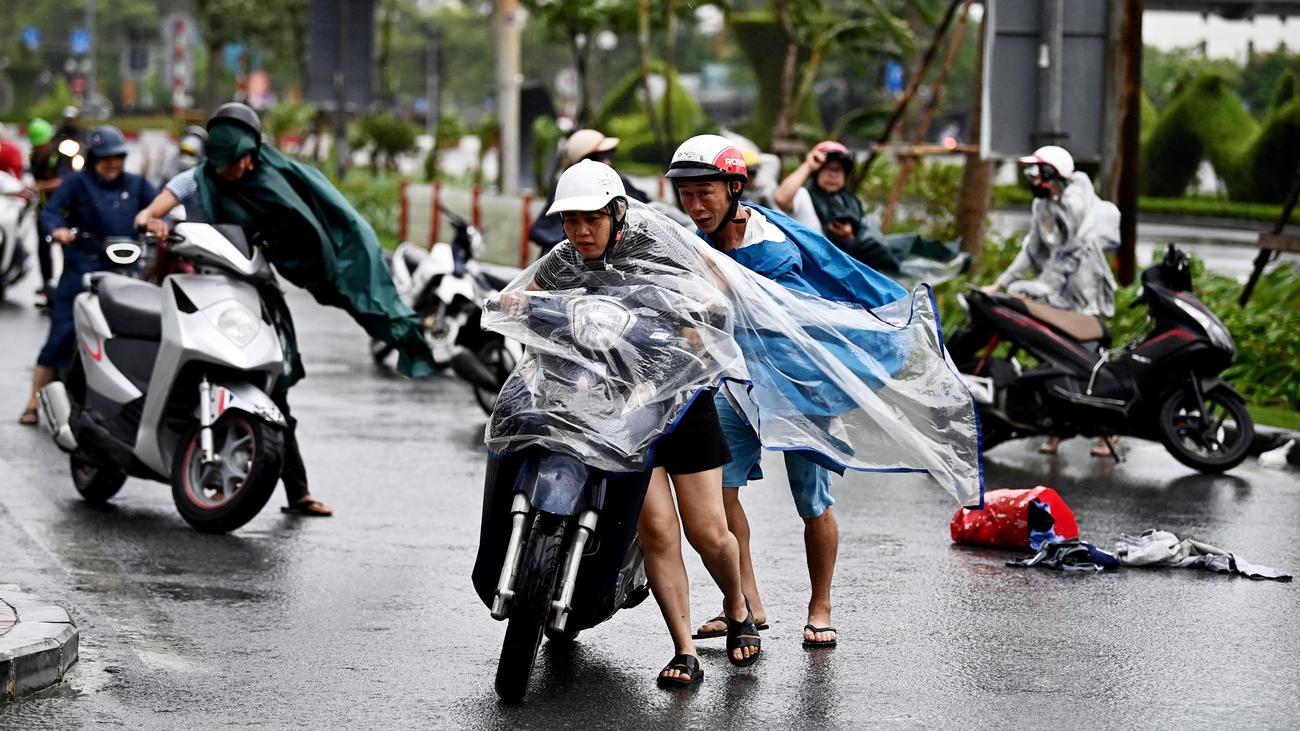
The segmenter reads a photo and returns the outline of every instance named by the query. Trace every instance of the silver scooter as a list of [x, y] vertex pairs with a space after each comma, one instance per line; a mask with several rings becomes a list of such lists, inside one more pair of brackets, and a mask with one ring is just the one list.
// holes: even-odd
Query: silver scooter
[[[262, 293], [275, 286], [272, 271], [261, 250], [250, 244], [239, 227], [180, 222], [169, 239], [171, 254], [193, 263], [196, 272], [167, 276], [160, 287], [110, 270], [86, 274], [86, 291], [77, 296], [74, 307], [79, 364], [68, 377], [43, 389], [39, 397], [43, 419], [59, 447], [70, 453], [73, 484], [87, 501], [103, 503], [118, 492], [128, 475], [171, 483], [175, 507], [189, 524], [201, 532], [220, 533], [234, 530], [252, 519], [268, 501], [280, 476], [287, 420], [269, 395], [284, 366], [282, 344]], [[119, 269], [133, 266], [143, 251], [133, 240], [109, 239], [103, 246], [104, 256]]]

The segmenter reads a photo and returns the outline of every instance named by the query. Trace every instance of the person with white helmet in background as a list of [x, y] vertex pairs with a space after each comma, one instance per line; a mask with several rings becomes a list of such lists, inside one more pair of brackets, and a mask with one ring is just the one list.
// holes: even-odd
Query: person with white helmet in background
[[[1003, 291], [1053, 307], [1099, 317], [1114, 315], [1114, 293], [1117, 285], [1106, 252], [1118, 246], [1120, 215], [1117, 207], [1097, 196], [1088, 174], [1076, 169], [1072, 155], [1060, 146], [1047, 145], [1018, 160], [1034, 197], [1031, 207], [1030, 229], [1016, 258], [992, 285], [983, 288], [988, 292]], [[1111, 456], [1112, 451], [1104, 437], [1091, 452], [1096, 457]], [[1039, 448], [1042, 453], [1055, 453], [1061, 439], [1052, 437]]]
[[[748, 269], [799, 293], [858, 304], [867, 309], [895, 302], [907, 292], [884, 276], [841, 252], [816, 230], [775, 211], [741, 202], [748, 171], [742, 152], [729, 140], [719, 135], [700, 135], [684, 141], [675, 152], [666, 176], [674, 185], [681, 206], [692, 219], [705, 241]], [[805, 647], [834, 647], [839, 635], [831, 623], [831, 587], [838, 550], [838, 527], [832, 508], [830, 471], [805, 451], [784, 451], [783, 455], [794, 504], [804, 523], [804, 538], [812, 590], [802, 637]], [[750, 529], [739, 495], [739, 488], [762, 477], [760, 461], [763, 446], [753, 425], [747, 422], [739, 405], [747, 397], [728, 384], [714, 401], [733, 457], [723, 473], [728, 524], [739, 540], [745, 593], [762, 630], [768, 617], [759, 595], [750, 550]], [[697, 638], [719, 637], [725, 623], [721, 616], [700, 626]], [[837, 428], [833, 416], [827, 421], [830, 432]]]
[[[572, 133], [566, 141], [564, 147], [563, 163], [566, 168], [584, 160], [590, 160], [604, 164], [612, 168], [615, 154], [620, 141], [618, 137], [609, 137], [594, 129], [581, 129]], [[528, 237], [540, 247], [543, 254], [564, 239], [564, 231], [558, 216], [543, 212], [533, 224]], [[635, 186], [628, 178], [618, 172], [626, 197], [646, 204], [650, 201], [649, 197]], [[555, 197], [554, 191], [546, 206], [548, 212]]]
[[[654, 444], [653, 471], [638, 524], [649, 583], [673, 639], [675, 655], [656, 680], [662, 686], [688, 686], [699, 682], [704, 675], [691, 634], [689, 584], [679, 545], [682, 528], [724, 596], [724, 632], [728, 637], [729, 660], [736, 665], [750, 665], [758, 659], [762, 644], [742, 588], [739, 546], [728, 526], [722, 486], [723, 466], [732, 460], [710, 390], [693, 399], [671, 432]], [[643, 231], [632, 232], [627, 226], [628, 196], [619, 175], [609, 166], [593, 160], [580, 160], [561, 175], [548, 213], [560, 216], [566, 238], [537, 262], [533, 279], [524, 290], [503, 293], [500, 300], [502, 310], [524, 317], [529, 311], [530, 291], [582, 289], [596, 272], [618, 271], [631, 282], [639, 274], [660, 275], [668, 271], [685, 271], [680, 260], [690, 253], [674, 254]]]
[[204, 127], [196, 125], [187, 126], [179, 139], [177, 147], [172, 153], [160, 169], [160, 182], [164, 184], [187, 170], [194, 169], [204, 162], [204, 151], [207, 139], [207, 131]]

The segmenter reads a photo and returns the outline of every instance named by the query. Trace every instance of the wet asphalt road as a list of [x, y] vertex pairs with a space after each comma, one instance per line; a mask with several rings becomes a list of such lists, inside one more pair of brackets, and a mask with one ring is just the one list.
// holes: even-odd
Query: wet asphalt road
[[[383, 375], [369, 366], [363, 334], [341, 312], [324, 310], [298, 292], [291, 297], [310, 376], [291, 394], [314, 491], [339, 511], [331, 519], [298, 519], [279, 514], [282, 495], [247, 527], [229, 536], [203, 536], [189, 529], [175, 511], [165, 485], [132, 480], [107, 508], [82, 504], [67, 476], [67, 461], [41, 433], [14, 424], [31, 364], [47, 323], [30, 308], [26, 283], [0, 309], [0, 415], [0, 582], [15, 582], [69, 608], [81, 630], [81, 660], [62, 687], [0, 708], [3, 728], [267, 726], [370, 727], [845, 727], [872, 725], [1003, 727], [1046, 724], [1085, 727], [1293, 727], [1300, 710], [1300, 587], [1178, 570], [1130, 570], [1101, 576], [1004, 567], [1009, 554], [951, 546], [947, 525], [955, 505], [939, 488], [916, 476], [850, 476], [835, 483], [842, 544], [835, 594], [839, 649], [809, 652], [799, 647], [806, 591], [800, 524], [785, 490], [779, 460], [768, 460], [771, 476], [745, 493], [772, 629], [764, 634], [764, 659], [751, 669], [731, 669], [717, 640], [703, 652], [707, 679], [696, 691], [657, 690], [652, 678], [673, 652], [652, 601], [588, 632], [568, 651], [543, 648], [532, 691], [521, 707], [499, 705], [491, 686], [502, 631], [474, 595], [468, 578], [476, 544], [483, 466], [482, 417], [467, 386], [448, 377], [417, 383]], [[1227, 477], [1202, 477], [1187, 471], [1155, 445], [1134, 443], [1129, 462], [1118, 466], [1087, 457], [1087, 442], [1074, 439], [1058, 458], [1039, 457], [1028, 443], [1006, 444], [988, 456], [988, 488], [1054, 485], [1071, 504], [1086, 536], [1106, 547], [1120, 534], [1155, 526], [1201, 538], [1266, 565], [1300, 570], [1300, 480], [1295, 472], [1261, 470], [1253, 460]], [[696, 621], [715, 614], [719, 601], [698, 561], [690, 556]]]

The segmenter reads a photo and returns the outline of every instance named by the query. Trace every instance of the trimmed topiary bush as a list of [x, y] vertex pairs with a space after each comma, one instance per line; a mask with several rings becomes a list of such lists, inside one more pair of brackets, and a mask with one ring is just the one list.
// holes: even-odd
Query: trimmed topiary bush
[[[636, 162], [666, 164], [664, 154], [670, 155], [680, 142], [696, 133], [709, 122], [699, 105], [673, 75], [666, 93], [655, 102], [655, 119], [661, 125], [665, 119], [665, 102], [671, 94], [672, 120], [666, 144], [666, 153], [659, 148], [647, 114], [640, 70], [638, 69], [625, 77], [609, 92], [596, 117], [595, 127], [607, 135], [620, 138], [619, 154], [621, 158]], [[662, 79], [666, 69], [661, 62], [651, 65], [651, 73]]]
[[1207, 72], [1184, 86], [1160, 117], [1143, 150], [1143, 193], [1152, 196], [1175, 197], [1182, 195], [1191, 183], [1202, 159], [1208, 159], [1228, 187], [1231, 197], [1242, 200], [1232, 191], [1249, 187], [1239, 166], [1242, 158], [1259, 132], [1259, 125], [1232, 90], [1227, 78]]

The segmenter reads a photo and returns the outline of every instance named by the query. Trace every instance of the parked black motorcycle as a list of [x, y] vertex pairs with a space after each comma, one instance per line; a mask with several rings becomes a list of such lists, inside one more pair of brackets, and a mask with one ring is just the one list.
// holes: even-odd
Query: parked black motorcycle
[[[1170, 244], [1161, 262], [1142, 272], [1142, 292], [1133, 305], [1144, 304], [1149, 310], [1148, 328], [1120, 348], [1109, 351], [1110, 334], [1100, 318], [1059, 310], [1015, 297], [972, 290], [961, 297], [972, 321], [949, 340], [949, 348], [979, 405], [985, 450], [1009, 439], [1045, 434], [1057, 437], [1127, 435], [1160, 441], [1179, 462], [1203, 472], [1223, 472], [1236, 466], [1246, 457], [1255, 429], [1242, 397], [1220, 375], [1236, 354], [1235, 344], [1225, 325], [1193, 294], [1189, 257]], [[1037, 363], [1027, 367], [1017, 358], [1026, 353]], [[1010, 345], [1004, 355], [998, 346]]]

